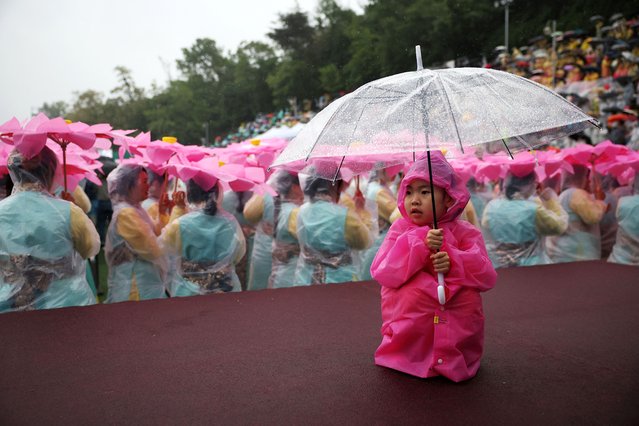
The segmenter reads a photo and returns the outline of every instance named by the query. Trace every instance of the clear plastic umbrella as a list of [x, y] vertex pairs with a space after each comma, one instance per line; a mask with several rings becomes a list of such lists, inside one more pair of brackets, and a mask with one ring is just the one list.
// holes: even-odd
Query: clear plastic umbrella
[[421, 69], [421, 56], [418, 52], [418, 70], [390, 76], [366, 84], [333, 102], [310, 121], [290, 143], [272, 165], [333, 180], [341, 178], [340, 169], [344, 166], [356, 174], [414, 160], [420, 153], [435, 149], [464, 153], [480, 145], [492, 152], [499, 150], [514, 152], [533, 149], [554, 140], [583, 130], [591, 125], [600, 126], [596, 120], [551, 90], [530, 80], [505, 72], [483, 68]]
[[[551, 90], [530, 80], [505, 72], [481, 68], [462, 68], [431, 70], [423, 69], [420, 48], [416, 46], [417, 71], [398, 74], [373, 81], [336, 100], [314, 117], [288, 145], [271, 166], [310, 174], [334, 181], [343, 177], [342, 169], [348, 170], [348, 176], [412, 161], [420, 154], [426, 152], [430, 161], [430, 150], [465, 153], [481, 145], [490, 152], [501, 150], [510, 153], [533, 149], [560, 138], [600, 124], [596, 120]], [[445, 303], [443, 275], [438, 274], [440, 303]], [[433, 227], [437, 229], [437, 221], [435, 217]]]

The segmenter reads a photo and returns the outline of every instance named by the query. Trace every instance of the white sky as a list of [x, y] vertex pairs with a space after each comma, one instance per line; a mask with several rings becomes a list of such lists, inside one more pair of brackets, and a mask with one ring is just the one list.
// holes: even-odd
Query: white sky
[[[242, 41], [267, 41], [266, 35], [278, 21], [278, 13], [291, 12], [298, 3], [302, 11], [313, 13], [319, 0], [0, 0], [0, 125], [15, 115], [21, 120], [26, 118], [45, 102], [65, 101], [71, 103], [73, 92], [94, 89], [106, 95], [117, 85], [114, 68], [119, 65], [129, 68], [137, 85], [148, 89], [153, 81], [163, 87], [167, 80], [167, 74], [162, 62], [169, 64], [172, 78], [179, 77], [174, 61], [181, 56], [181, 49], [192, 45], [197, 38], [211, 38], [226, 52], [235, 50]], [[361, 13], [366, 0], [338, 0], [339, 4]]]

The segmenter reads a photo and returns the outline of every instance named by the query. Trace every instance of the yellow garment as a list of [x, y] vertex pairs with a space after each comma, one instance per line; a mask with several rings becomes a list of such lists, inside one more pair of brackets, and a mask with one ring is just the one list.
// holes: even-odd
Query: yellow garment
[[75, 204], [83, 210], [83, 212], [88, 214], [91, 209], [91, 203], [89, 198], [86, 194], [84, 190], [78, 184], [74, 190], [72, 194]]
[[591, 194], [581, 189], [576, 189], [573, 193], [569, 204], [571, 209], [580, 217], [583, 222], [589, 225], [597, 224], [602, 220], [607, 208], [607, 204], [602, 201], [594, 199]]
[[391, 217], [394, 211], [397, 207], [397, 203], [394, 197], [391, 192], [386, 190], [382, 190], [377, 193], [376, 201], [378, 209], [378, 213], [379, 217], [392, 224]]
[[180, 217], [188, 213], [188, 209], [186, 206], [182, 207], [177, 205], [173, 207], [169, 218], [168, 223], [170, 223], [174, 221]]
[[297, 230], [297, 218], [299, 211], [299, 206], [298, 208], [294, 208], [291, 212], [289, 216], [289, 219], [287, 227], [288, 227], [288, 231], [297, 239], [298, 239]]
[[135, 208], [128, 207], [122, 209], [118, 215], [116, 231], [128, 244], [134, 252], [142, 258], [151, 262], [162, 257], [162, 251], [154, 234], [148, 232], [148, 225], [140, 216]]
[[460, 219], [464, 220], [470, 223], [475, 227], [479, 227], [479, 223], [476, 212], [472, 203], [473, 202], [469, 200], [464, 210], [460, 216]]
[[568, 224], [568, 215], [563, 209], [558, 199], [553, 198], [545, 201], [538, 199], [535, 200], [538, 205], [536, 213], [536, 225], [537, 229], [541, 235], [559, 235], [566, 231]]
[[400, 211], [399, 211], [398, 207], [396, 207], [391, 214], [389, 218], [389, 222], [392, 224], [393, 223], [402, 216]]
[[170, 215], [164, 214], [160, 215], [159, 210], [159, 202], [154, 202], [147, 210], [147, 212], [154, 224], [154, 231], [156, 235], [160, 234], [162, 229], [169, 223], [170, 219]]
[[345, 227], [345, 240], [350, 247], [356, 250], [362, 250], [368, 248], [372, 243], [370, 232], [372, 225], [372, 219], [370, 213], [365, 210], [349, 209], [347, 213]]
[[264, 197], [258, 194], [254, 194], [248, 201], [245, 205], [243, 211], [244, 218], [251, 224], [255, 225], [261, 221], [263, 216], [264, 210]]
[[95, 256], [99, 252], [100, 246], [100, 238], [92, 222], [80, 208], [74, 204], [70, 202], [70, 230], [74, 248], [84, 259]]

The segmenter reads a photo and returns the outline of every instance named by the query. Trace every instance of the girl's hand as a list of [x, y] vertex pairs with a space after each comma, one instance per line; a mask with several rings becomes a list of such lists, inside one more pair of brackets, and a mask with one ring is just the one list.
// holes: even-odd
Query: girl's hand
[[432, 229], [428, 231], [425, 243], [426, 243], [428, 247], [432, 250], [439, 250], [443, 243], [443, 229]]
[[433, 264], [435, 272], [440, 273], [440, 272], [445, 274], [449, 272], [450, 268], [450, 259], [446, 251], [442, 251], [429, 256]]
[[169, 215], [171, 212], [172, 207], [173, 209], [173, 203], [170, 199], [168, 193], [163, 193], [160, 198], [159, 203], [159, 214], [164, 215]]
[[182, 191], [176, 191], [173, 196], [173, 200], [176, 206], [180, 208], [184, 208], [186, 207], [185, 198], [185, 193]]

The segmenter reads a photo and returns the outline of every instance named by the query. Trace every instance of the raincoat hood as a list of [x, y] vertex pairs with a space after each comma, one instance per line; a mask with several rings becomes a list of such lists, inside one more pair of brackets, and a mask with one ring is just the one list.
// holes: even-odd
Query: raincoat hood
[[[450, 222], [456, 219], [463, 211], [470, 198], [470, 193], [460, 178], [448, 162], [440, 151], [431, 151], [431, 162], [434, 185], [445, 190], [448, 195], [453, 199], [453, 204], [442, 216], [437, 218], [438, 223]], [[409, 184], [415, 180], [420, 179], [429, 182], [428, 160], [426, 154], [423, 154], [410, 168], [401, 183], [398, 193], [398, 208], [405, 219], [410, 220], [404, 206], [404, 202], [406, 197], [406, 189]]]

